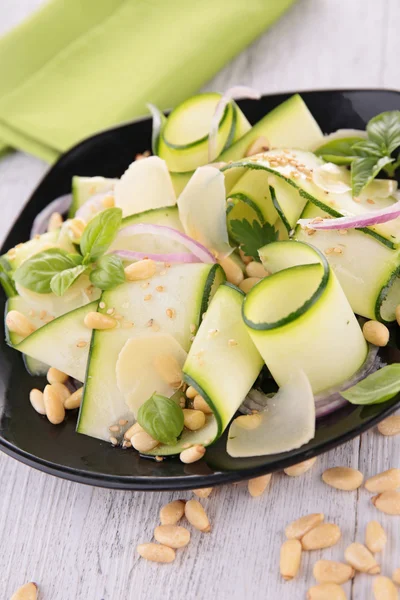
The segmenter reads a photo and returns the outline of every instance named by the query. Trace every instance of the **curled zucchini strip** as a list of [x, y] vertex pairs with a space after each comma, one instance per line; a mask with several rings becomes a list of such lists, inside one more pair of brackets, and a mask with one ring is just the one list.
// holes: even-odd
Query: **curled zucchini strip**
[[367, 354], [367, 345], [355, 316], [345, 295], [326, 259], [319, 250], [301, 242], [285, 241], [268, 244], [259, 251], [264, 267], [273, 274], [256, 285], [245, 298], [243, 309], [243, 317], [252, 339], [279, 386], [286, 384], [292, 373], [298, 369], [303, 370], [310, 381], [314, 394], [350, 378], [362, 366]]

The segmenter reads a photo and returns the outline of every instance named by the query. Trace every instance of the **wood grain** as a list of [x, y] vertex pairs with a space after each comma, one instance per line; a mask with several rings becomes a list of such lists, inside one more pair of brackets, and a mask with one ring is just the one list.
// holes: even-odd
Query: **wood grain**
[[[400, 518], [384, 516], [373, 507], [368, 491], [342, 492], [327, 487], [320, 479], [324, 468], [337, 465], [359, 467], [367, 477], [390, 467], [400, 467], [400, 439], [382, 437], [375, 430], [321, 457], [311, 471], [298, 479], [276, 474], [264, 496], [255, 500], [249, 496], [245, 485], [221, 487], [203, 502], [213, 526], [210, 535], [193, 531], [190, 546], [178, 552], [175, 564], [162, 566], [144, 562], [135, 552], [136, 544], [151, 540], [160, 507], [173, 498], [190, 497], [191, 493], [128, 493], [87, 487], [44, 475], [0, 454], [0, 597], [8, 600], [18, 586], [29, 580], [40, 583], [41, 600], [112, 600], [116, 599], [233, 600], [289, 600], [305, 598], [307, 588], [313, 585], [312, 564], [321, 557], [343, 559], [344, 548], [354, 540], [363, 541], [366, 523], [373, 518], [379, 520], [387, 531], [389, 540], [382, 557], [383, 574], [390, 575], [394, 567], [400, 567]], [[217, 75], [204, 89], [222, 90], [235, 83], [253, 85], [264, 92], [345, 87], [382, 87], [400, 89], [400, 70], [398, 60], [398, 31], [400, 23], [400, 3], [396, 0], [300, 0], [296, 6], [273, 28]], [[335, 548], [303, 554], [300, 576], [293, 582], [281, 582], [278, 572], [279, 547], [284, 538], [283, 531], [286, 524], [305, 513], [323, 511], [327, 520], [337, 523], [342, 528], [342, 539]], [[3, 235], [48, 167], [43, 162], [18, 152], [0, 160], [0, 239]], [[0, 34], [6, 31], [41, 4], [41, 0], [0, 0]], [[348, 597], [354, 600], [369, 600], [372, 596], [370, 576], [357, 575], [355, 582], [346, 586]]]

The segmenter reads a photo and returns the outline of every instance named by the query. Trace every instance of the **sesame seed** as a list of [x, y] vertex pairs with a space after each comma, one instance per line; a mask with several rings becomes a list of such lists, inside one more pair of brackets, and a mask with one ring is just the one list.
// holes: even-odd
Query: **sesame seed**
[[280, 164], [276, 161], [272, 161], [271, 159], [270, 164], [270, 166], [273, 167], [278, 167], [279, 165]]
[[112, 436], [111, 435], [109, 439], [110, 441], [113, 446], [117, 446], [118, 445], [118, 441], [116, 437]]
[[113, 314], [115, 309], [114, 308], [111, 308], [107, 309], [106, 313], [109, 315], [112, 315]]
[[132, 328], [134, 325], [134, 323], [130, 321], [123, 321], [121, 324], [122, 328], [127, 329]]
[[88, 342], [81, 340], [83, 341], [79, 341], [76, 345], [78, 348], [82, 348], [87, 346]]
[[174, 315], [176, 314], [174, 309], [169, 308], [167, 309], [166, 310], [166, 314], [168, 318], [172, 319], [176, 316]]
[[148, 295], [144, 296], [144, 301], [148, 301], [152, 299], [152, 295], [150, 294], [146, 294]]
[[150, 282], [145, 282], [141, 284], [141, 288], [144, 289], [146, 289], [148, 286], [149, 288]]
[[190, 332], [193, 333], [195, 332], [197, 328], [195, 324], [191, 324], [190, 327]]
[[353, 197], [353, 201], [359, 203], [360, 203], [360, 199], [359, 198]]
[[146, 324], [146, 327], [152, 327], [153, 323], [154, 323], [154, 319], [150, 319]]
[[343, 252], [342, 248], [338, 247], [334, 247], [333, 252], [337, 254], [342, 254]]
[[286, 154], [290, 154], [290, 151], [287, 149], [283, 149], [282, 151]]
[[123, 318], [123, 316], [121, 314], [117, 313], [116, 313], [113, 315], [115, 319], [120, 320], [124, 319]]
[[158, 286], [155, 288], [157, 292], [164, 292], [165, 290], [164, 286], [160, 286], [162, 285]]
[[314, 229], [307, 229], [307, 232], [306, 232], [308, 236], [311, 236], [315, 234], [316, 232], [316, 230]]
[[103, 301], [99, 303], [99, 305], [100, 309], [104, 309], [106, 306], [106, 305]]
[[218, 335], [219, 331], [218, 329], [210, 329], [208, 332], [208, 337], [216, 337], [214, 336]]
[[156, 456], [155, 459], [157, 462], [162, 462], [164, 459], [164, 457], [160, 456]]
[[327, 255], [331, 254], [334, 250], [333, 248], [328, 248], [325, 250], [325, 254]]
[[167, 270], [163, 269], [165, 270], [160, 271], [160, 275], [166, 275], [167, 274]]
[[318, 223], [323, 222], [323, 218], [321, 217], [316, 217], [310, 222], [314, 224]]
[[312, 181], [312, 177], [309, 175], [307, 175], [306, 178], [307, 181]]
[[228, 345], [232, 347], [238, 345], [238, 342], [234, 339], [229, 339], [228, 341]]
[[39, 314], [39, 318], [42, 320], [46, 318], [47, 312], [48, 311], [42, 310], [41, 310]]
[[38, 234], [37, 233], [34, 237], [34, 239], [38, 240], [39, 238], [40, 240], [40, 235]]
[[370, 204], [375, 204], [375, 201], [372, 199], [367, 199], [367, 202]]
[[128, 420], [122, 419], [121, 418], [118, 422], [118, 423], [120, 426], [124, 426], [128, 424]]
[[36, 315], [36, 311], [32, 309], [30, 309], [28, 314], [30, 317], [34, 317]]
[[348, 232], [348, 230], [346, 229], [340, 229], [339, 232], [340, 235], [346, 235]]
[[165, 268], [167, 269], [171, 267], [171, 264], [167, 262], [165, 262], [164, 265]]
[[119, 426], [117, 425], [112, 425], [109, 427], [109, 431], [112, 432], [119, 432], [120, 430]]
[[297, 171], [293, 171], [292, 170], [291, 175], [293, 178], [298, 178], [300, 177], [300, 173], [297, 172]]

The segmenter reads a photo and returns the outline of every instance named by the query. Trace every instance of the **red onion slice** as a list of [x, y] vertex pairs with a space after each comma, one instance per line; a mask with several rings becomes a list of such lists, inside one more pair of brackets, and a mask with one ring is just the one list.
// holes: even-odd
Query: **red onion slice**
[[61, 215], [67, 212], [72, 202], [72, 194], [67, 194], [62, 196], [61, 196], [54, 200], [49, 204], [40, 212], [36, 216], [33, 223], [30, 235], [31, 239], [36, 235], [44, 233], [47, 231], [47, 227], [50, 216], [55, 212], [59, 212]]
[[218, 153], [217, 148], [217, 137], [219, 125], [226, 107], [231, 100], [240, 98], [259, 99], [261, 98], [261, 93], [253, 88], [245, 86], [235, 86], [226, 90], [217, 104], [210, 126], [208, 146], [208, 154], [209, 162], [212, 162], [216, 158]]
[[[147, 234], [154, 235], [165, 236], [171, 240], [179, 243], [186, 247], [192, 255], [194, 255], [200, 262], [207, 263], [216, 263], [215, 257], [210, 253], [208, 249], [185, 234], [167, 226], [155, 225], [143, 223], [140, 224], [127, 226], [120, 230], [115, 240], [114, 245], [118, 242], [118, 238], [126, 234], [135, 235]], [[145, 256], [151, 256], [145, 253]]]
[[114, 250], [109, 253], [114, 254], [120, 257], [121, 259], [126, 260], [137, 261], [135, 260], [150, 259], [160, 262], [177, 263], [199, 263], [201, 262], [199, 258], [193, 254], [189, 253], [167, 253], [163, 254], [153, 253], [139, 252], [127, 250]]
[[399, 201], [388, 207], [368, 213], [350, 216], [328, 219], [317, 220], [315, 219], [299, 219], [297, 223], [310, 229], [321, 230], [336, 230], [357, 228], [366, 227], [388, 222], [393, 220], [400, 216], [400, 201]]

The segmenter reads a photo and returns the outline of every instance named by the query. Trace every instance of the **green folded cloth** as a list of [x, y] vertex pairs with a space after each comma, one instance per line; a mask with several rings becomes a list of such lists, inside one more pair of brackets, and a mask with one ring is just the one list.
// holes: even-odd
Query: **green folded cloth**
[[163, 108], [171, 107], [196, 91], [231, 59], [265, 30], [292, 4], [292, 0], [51, 0], [29, 19], [0, 40], [0, 152], [6, 146], [20, 149], [51, 162], [76, 142], [98, 131], [147, 113], [146, 102], [151, 102]]

